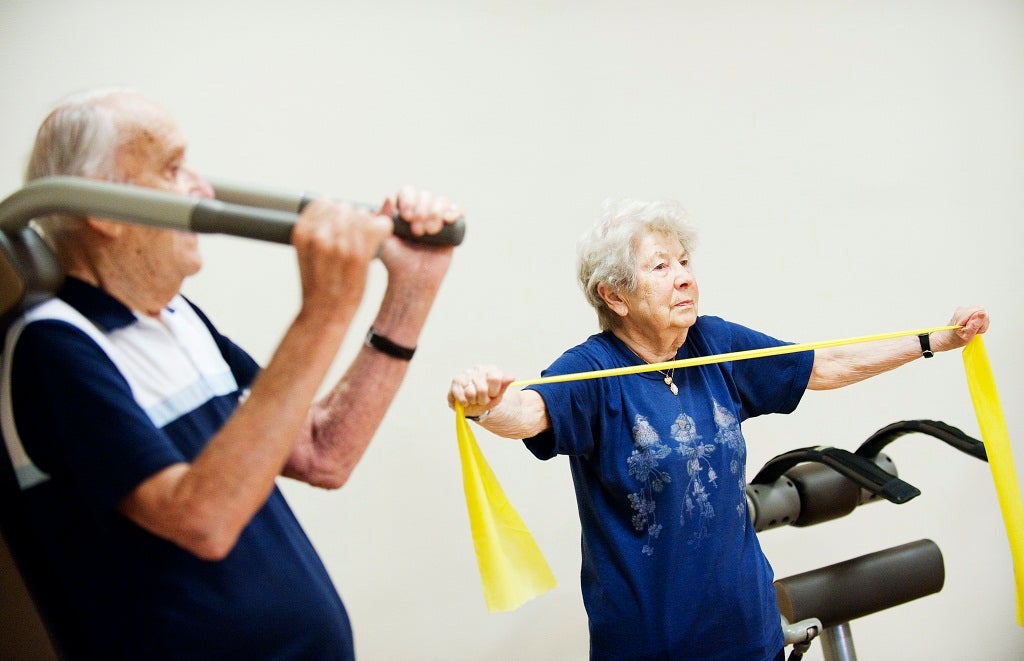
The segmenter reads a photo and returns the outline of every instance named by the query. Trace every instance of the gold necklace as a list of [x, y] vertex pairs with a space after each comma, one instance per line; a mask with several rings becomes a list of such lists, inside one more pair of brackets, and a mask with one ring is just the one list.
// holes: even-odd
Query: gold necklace
[[[675, 369], [674, 367], [667, 372], [661, 370], [657, 370], [663, 377], [663, 381], [674, 396], [678, 396], [678, 387], [674, 384], [673, 380]], [[630, 347], [624, 342], [622, 343], [640, 360], [646, 364], [650, 365], [650, 363], [640, 356]]]
[[662, 374], [664, 378], [663, 381], [667, 385], [674, 396], [678, 396], [678, 387], [674, 384], [673, 379], [675, 368], [673, 368], [667, 373], [658, 369], [660, 374]]

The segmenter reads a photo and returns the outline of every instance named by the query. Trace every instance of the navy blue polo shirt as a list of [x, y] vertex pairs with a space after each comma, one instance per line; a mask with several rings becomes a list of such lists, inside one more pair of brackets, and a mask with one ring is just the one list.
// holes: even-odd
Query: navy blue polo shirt
[[117, 511], [117, 504], [146, 478], [173, 464], [193, 460], [234, 411], [260, 369], [250, 356], [217, 331], [197, 307], [178, 295], [157, 319], [136, 315], [108, 294], [70, 277], [57, 297], [35, 308], [10, 328], [4, 353], [3, 429], [34, 529], [46, 551], [44, 561], [56, 577], [73, 612], [77, 633], [100, 658], [253, 659], [288, 658], [353, 659], [353, 640], [347, 614], [327, 571], [277, 487], [224, 560], [204, 561], [172, 543], [143, 530]]

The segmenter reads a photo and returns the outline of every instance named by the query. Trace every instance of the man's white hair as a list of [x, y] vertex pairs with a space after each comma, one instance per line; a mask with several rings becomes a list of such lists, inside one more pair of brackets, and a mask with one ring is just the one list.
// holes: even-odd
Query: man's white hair
[[[120, 95], [134, 93], [129, 88], [110, 88], [94, 89], [70, 95], [59, 102], [43, 121], [37, 133], [25, 172], [25, 182], [48, 176], [66, 175], [105, 180], [117, 180], [114, 158], [120, 143], [117, 109], [114, 100]], [[52, 215], [35, 220], [46, 237], [55, 247], [79, 225], [80, 219], [61, 215]]]

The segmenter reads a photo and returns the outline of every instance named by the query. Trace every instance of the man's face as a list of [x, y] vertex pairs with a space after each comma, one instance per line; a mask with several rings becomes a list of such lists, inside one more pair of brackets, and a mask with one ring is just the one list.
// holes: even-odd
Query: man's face
[[115, 154], [115, 168], [128, 183], [197, 197], [212, 198], [213, 192], [208, 183], [199, 176], [186, 162], [186, 141], [176, 121], [164, 108], [140, 96], [126, 95], [118, 102], [122, 122], [119, 129], [122, 133], [122, 143]]
[[[126, 95], [118, 100], [121, 121], [119, 129], [123, 134], [122, 143], [115, 153], [115, 169], [123, 182], [194, 197], [213, 198], [213, 191], [209, 184], [188, 165], [185, 158], [186, 142], [178, 124], [166, 110], [142, 97], [134, 95]], [[127, 225], [123, 238], [137, 250], [145, 253], [144, 260], [153, 277], [163, 276], [184, 278], [197, 272], [202, 264], [196, 235], [192, 233], [160, 229], [139, 225]]]

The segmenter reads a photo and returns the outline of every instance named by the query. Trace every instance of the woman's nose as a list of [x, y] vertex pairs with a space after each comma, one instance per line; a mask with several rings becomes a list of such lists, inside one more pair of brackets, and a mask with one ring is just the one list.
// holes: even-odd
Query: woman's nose
[[687, 266], [680, 264], [679, 263], [675, 277], [675, 287], [684, 288], [689, 286], [695, 281], [692, 273]]

